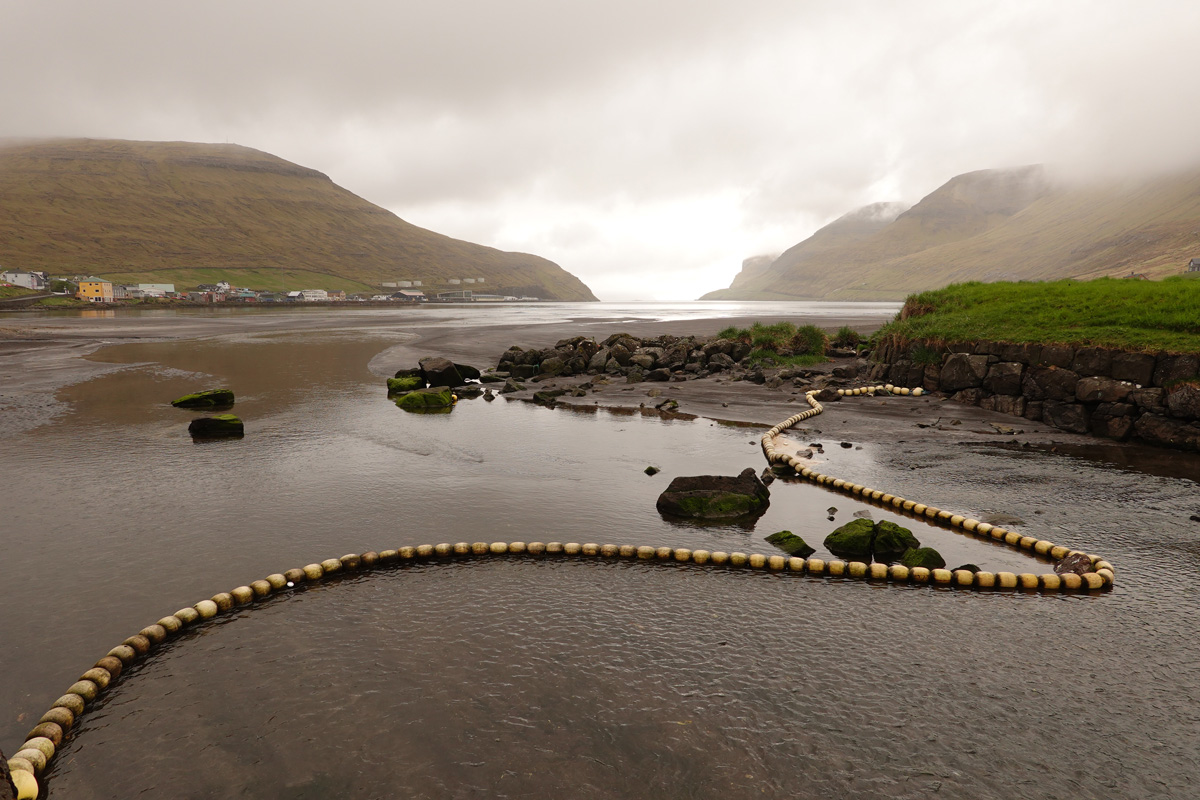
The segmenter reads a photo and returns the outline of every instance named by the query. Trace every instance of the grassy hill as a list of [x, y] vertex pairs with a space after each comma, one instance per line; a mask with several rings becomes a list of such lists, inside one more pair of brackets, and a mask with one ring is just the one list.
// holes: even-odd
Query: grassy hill
[[898, 300], [910, 293], [964, 281], [1043, 280], [1124, 276], [1134, 271], [1155, 279], [1179, 273], [1190, 258], [1200, 256], [1200, 172], [1191, 172], [1142, 182], [1070, 186], [1053, 183], [1039, 166], [1013, 170], [992, 170], [959, 175], [887, 224], [861, 237], [832, 236], [841, 219], [782, 254], [772, 265], [746, 284], [706, 295], [706, 299], [822, 299]]
[[[326, 175], [263, 152], [235, 145], [80, 139], [40, 141], [0, 148], [0, 264], [9, 269], [45, 270], [55, 274], [94, 274], [125, 282], [171, 282], [182, 288], [221, 280], [258, 289], [341, 289], [352, 292], [378, 290], [382, 282], [421, 279], [424, 289], [470, 288], [480, 292], [539, 296], [544, 299], [592, 301], [597, 299], [581, 281], [554, 263], [534, 255], [506, 252], [459, 240], [414, 226], [334, 184]], [[449, 286], [449, 279], [484, 278], [484, 284]]]

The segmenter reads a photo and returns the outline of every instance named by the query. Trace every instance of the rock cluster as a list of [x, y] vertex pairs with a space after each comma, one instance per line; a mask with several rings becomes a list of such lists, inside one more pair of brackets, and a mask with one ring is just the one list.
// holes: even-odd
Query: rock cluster
[[1200, 354], [1145, 353], [1093, 347], [985, 342], [940, 346], [920, 341], [902, 346], [887, 342], [877, 349], [871, 379], [947, 393], [953, 400], [1046, 423], [1062, 430], [1120, 440], [1134, 438], [1153, 445], [1200, 451]]
[[873, 561], [884, 564], [898, 562], [906, 566], [920, 566], [930, 568], [945, 567], [945, 562], [933, 548], [923, 547], [910, 530], [887, 520], [876, 522], [863, 518], [853, 520], [830, 533], [824, 541], [824, 546], [836, 556], [869, 563]]

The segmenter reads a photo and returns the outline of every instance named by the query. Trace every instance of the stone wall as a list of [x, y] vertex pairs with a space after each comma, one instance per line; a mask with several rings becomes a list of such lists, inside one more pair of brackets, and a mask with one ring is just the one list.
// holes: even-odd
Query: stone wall
[[1200, 452], [1200, 354], [1146, 353], [1091, 347], [985, 342], [946, 344], [885, 342], [874, 352], [871, 379], [945, 393], [956, 401], [1049, 424], [1063, 430], [1119, 440], [1133, 439], [1155, 445]]

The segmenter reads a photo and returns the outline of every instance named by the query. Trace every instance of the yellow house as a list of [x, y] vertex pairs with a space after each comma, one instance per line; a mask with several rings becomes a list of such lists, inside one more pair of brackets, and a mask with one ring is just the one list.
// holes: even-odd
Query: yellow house
[[113, 284], [109, 281], [94, 277], [89, 277], [78, 282], [77, 298], [87, 300], [91, 302], [113, 302], [114, 298], [113, 291]]

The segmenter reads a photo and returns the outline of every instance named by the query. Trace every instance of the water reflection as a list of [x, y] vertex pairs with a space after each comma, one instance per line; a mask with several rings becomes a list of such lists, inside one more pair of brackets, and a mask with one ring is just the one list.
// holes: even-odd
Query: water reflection
[[[1185, 797], [1200, 742], [1194, 711], [1200, 698], [1193, 614], [1200, 557], [1185, 521], [1196, 497], [1193, 482], [1115, 470], [1050, 453], [921, 452], [898, 442], [826, 453], [829, 472], [974, 515], [1005, 511], [1025, 521], [1017, 529], [1107, 555], [1121, 570], [1116, 590], [1100, 597], [981, 594], [625, 562], [493, 561], [422, 567], [305, 591], [189, 635], [125, 677], [86, 720], [53, 768], [52, 789], [66, 796], [389, 796], [747, 797], [752, 796]], [[125, 368], [63, 392], [73, 409], [60, 423], [0, 441], [0, 469], [6, 477], [1, 603], [0, 660], [0, 742], [18, 742], [49, 704], [98, 656], [152, 620], [214, 593], [317, 558], [420, 542], [479, 540], [603, 541], [769, 552], [761, 537], [788, 528], [813, 543], [860, 510], [904, 524], [953, 563], [974, 562], [989, 570], [1040, 571], [1021, 553], [804, 484], [776, 480], [770, 508], [754, 529], [668, 524], [655, 511], [655, 499], [673, 476], [761, 469], [757, 430], [599, 410], [573, 413], [505, 401], [462, 400], [451, 416], [412, 416], [397, 409], [365, 365], [400, 333], [382, 332], [239, 336], [229, 341], [122, 344], [97, 355]], [[186, 432], [191, 413], [167, 405], [176, 396], [211, 385], [234, 388], [246, 439], [193, 448]]]

